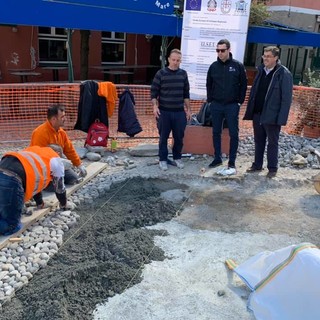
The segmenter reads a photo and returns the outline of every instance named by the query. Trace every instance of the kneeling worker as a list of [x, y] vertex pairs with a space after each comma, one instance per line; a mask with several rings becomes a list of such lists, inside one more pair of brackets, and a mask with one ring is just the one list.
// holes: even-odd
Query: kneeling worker
[[[61, 105], [53, 105], [47, 109], [47, 120], [33, 131], [30, 143], [30, 146], [34, 146], [47, 147], [51, 144], [58, 144], [62, 149], [63, 153], [72, 163], [76, 167], [77, 167], [80, 173], [79, 175], [71, 168], [65, 170], [65, 185], [73, 185], [79, 183], [87, 174], [85, 167], [81, 162], [81, 160], [74, 147], [66, 132], [62, 127], [64, 126], [66, 119], [65, 108]], [[50, 187], [48, 191], [53, 191]]]
[[52, 181], [57, 198], [60, 204], [60, 208], [66, 208], [67, 204], [67, 200], [66, 191], [64, 183], [64, 166], [62, 161], [58, 154], [54, 150], [49, 147], [44, 147], [32, 146], [17, 152], [6, 152], [0, 162], [0, 235], [10, 235], [20, 230], [22, 226], [20, 222], [24, 203], [32, 198], [35, 200], [38, 209], [44, 208], [44, 204], [41, 191]]

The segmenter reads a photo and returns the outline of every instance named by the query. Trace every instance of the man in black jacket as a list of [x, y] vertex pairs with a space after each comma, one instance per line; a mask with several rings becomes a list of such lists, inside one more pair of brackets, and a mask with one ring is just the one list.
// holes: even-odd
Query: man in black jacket
[[278, 144], [281, 126], [286, 125], [292, 100], [293, 86], [293, 79], [289, 70], [280, 63], [279, 58], [280, 49], [274, 46], [264, 47], [263, 64], [259, 66], [257, 75], [252, 86], [246, 112], [243, 120], [252, 120], [253, 124], [255, 147], [255, 153], [254, 162], [247, 172], [254, 172], [261, 171], [263, 167], [263, 161], [265, 148], [267, 141], [267, 162], [268, 172], [267, 177], [272, 178], [276, 175], [278, 167]]
[[213, 62], [209, 68], [207, 74], [206, 86], [207, 90], [207, 102], [210, 103], [212, 117], [213, 133], [214, 156], [214, 160], [210, 163], [209, 167], [215, 167], [222, 165], [221, 148], [221, 136], [223, 125], [223, 121], [226, 120], [229, 130], [230, 142], [228, 167], [223, 171], [222, 175], [230, 175], [236, 173], [235, 164], [239, 140], [239, 115], [240, 105], [244, 102], [247, 88], [247, 78], [245, 69], [242, 63], [234, 59], [230, 51], [230, 43], [227, 39], [223, 39], [218, 42], [216, 51], [218, 55], [217, 61]]

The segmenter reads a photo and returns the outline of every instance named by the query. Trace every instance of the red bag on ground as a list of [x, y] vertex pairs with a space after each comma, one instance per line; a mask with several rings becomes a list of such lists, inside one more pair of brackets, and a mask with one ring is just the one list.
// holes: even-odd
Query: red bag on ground
[[108, 142], [109, 133], [109, 129], [108, 128], [105, 124], [101, 123], [99, 119], [96, 119], [94, 123], [89, 127], [88, 132], [84, 146], [88, 145], [91, 146], [101, 146], [106, 147]]

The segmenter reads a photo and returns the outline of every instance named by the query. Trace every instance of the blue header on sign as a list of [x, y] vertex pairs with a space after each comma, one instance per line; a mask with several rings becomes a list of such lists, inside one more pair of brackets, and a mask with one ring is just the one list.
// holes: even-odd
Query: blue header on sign
[[116, 9], [132, 11], [147, 12], [151, 12], [165, 14], [173, 14], [174, 8], [174, 0], [113, 0], [114, 1], [107, 0], [47, 0], [48, 2], [52, 2], [68, 4], [72, 5], [92, 7], [97, 7], [109, 9]]

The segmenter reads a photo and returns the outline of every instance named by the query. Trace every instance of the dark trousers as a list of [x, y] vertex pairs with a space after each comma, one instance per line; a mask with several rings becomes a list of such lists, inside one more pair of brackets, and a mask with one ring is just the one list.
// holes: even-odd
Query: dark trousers
[[261, 169], [263, 166], [263, 161], [266, 144], [267, 144], [267, 166], [268, 170], [272, 172], [276, 172], [278, 167], [278, 144], [281, 127], [280, 125], [269, 125], [260, 123], [260, 114], [254, 114], [253, 121], [254, 138], [255, 146], [255, 156], [253, 165], [258, 169]]
[[168, 157], [168, 140], [171, 130], [174, 141], [172, 149], [173, 157], [174, 160], [181, 159], [181, 155], [183, 144], [184, 133], [186, 126], [187, 122], [186, 115], [185, 111], [180, 111], [176, 112], [172, 111], [166, 111], [160, 110], [160, 115], [158, 121], [158, 128], [160, 137], [159, 140], [159, 161], [166, 161]]
[[230, 140], [229, 153], [229, 166], [235, 166], [235, 162], [237, 154], [238, 147], [239, 141], [239, 114], [240, 106], [236, 103], [229, 104], [225, 105], [220, 104], [216, 102], [212, 102], [210, 108], [211, 108], [213, 131], [213, 135], [214, 157], [217, 160], [222, 160], [221, 155], [221, 136], [223, 128], [223, 123], [224, 119], [226, 120], [228, 125], [229, 131]]

